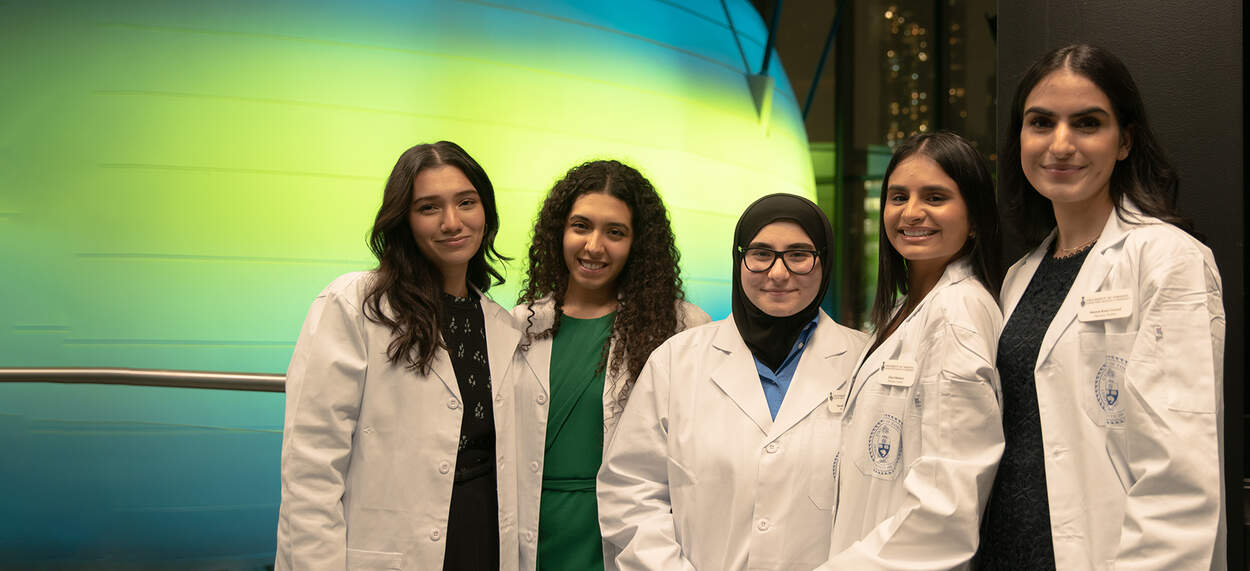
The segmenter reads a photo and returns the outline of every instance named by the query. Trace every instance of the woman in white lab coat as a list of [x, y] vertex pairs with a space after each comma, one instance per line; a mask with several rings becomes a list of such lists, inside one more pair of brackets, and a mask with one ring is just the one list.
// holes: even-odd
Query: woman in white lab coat
[[522, 345], [533, 374], [517, 378], [517, 408], [521, 569], [589, 571], [604, 566], [605, 552], [599, 531], [594, 484], [604, 451], [636, 378], [651, 352], [676, 332], [711, 321], [704, 311], [684, 301], [674, 237], [663, 202], [651, 183], [638, 170], [614, 160], [597, 160], [573, 167], [550, 191], [535, 222], [527, 278], [513, 314], [526, 332]]
[[1002, 319], [995, 296], [1002, 276], [998, 222], [992, 177], [982, 157], [960, 136], [944, 132], [913, 136], [897, 146], [885, 173], [881, 195], [878, 286], [872, 313], [875, 333], [853, 378], [843, 417], [838, 458], [838, 491], [828, 569], [950, 569], [966, 567], [976, 551], [980, 518], [1004, 444], [994, 358]]
[[369, 242], [379, 264], [374, 271], [340, 276], [316, 298], [305, 321], [288, 370], [281, 465], [281, 502], [277, 538], [277, 569], [516, 569], [515, 464], [512, 457], [513, 404], [505, 377], [522, 333], [508, 313], [483, 294], [502, 279], [489, 260], [500, 258], [493, 245], [499, 227], [492, 186], [483, 169], [460, 146], [444, 141], [412, 147], [401, 155], [388, 180]]
[[635, 386], [599, 475], [599, 516], [604, 539], [620, 550], [615, 562], [621, 569], [809, 569], [827, 559], [833, 498], [833, 467], [840, 413], [830, 396], [848, 383], [854, 360], [864, 343], [864, 335], [833, 322], [819, 307], [830, 278], [834, 243], [829, 221], [809, 199], [776, 193], [760, 199], [747, 208], [737, 224], [732, 247], [732, 313], [729, 318], [676, 335], [653, 352]]
[[1006, 322], [1000, 341], [997, 363], [1003, 386], [1006, 446], [983, 528], [981, 561], [986, 569], [1206, 569], [1226, 566], [1221, 449], [1222, 370], [1224, 317], [1220, 278], [1210, 250], [1187, 233], [1188, 224], [1174, 212], [1178, 179], [1150, 130], [1137, 88], [1124, 65], [1108, 51], [1086, 45], [1070, 45], [1046, 54], [1025, 73], [1012, 100], [1010, 134], [1002, 155], [1000, 191], [1007, 205], [1007, 223], [1018, 229], [1031, 252], [1009, 269], [1001, 296]]

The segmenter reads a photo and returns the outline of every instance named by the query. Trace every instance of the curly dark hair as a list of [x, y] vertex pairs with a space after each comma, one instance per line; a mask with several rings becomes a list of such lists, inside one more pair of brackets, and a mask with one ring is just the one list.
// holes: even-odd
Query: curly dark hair
[[409, 369], [427, 373], [436, 351], [445, 348], [440, 329], [443, 309], [439, 296], [444, 284], [440, 270], [422, 254], [414, 239], [409, 221], [415, 180], [422, 169], [450, 165], [460, 170], [478, 193], [485, 214], [486, 230], [481, 245], [469, 262], [465, 281], [485, 293], [493, 284], [503, 284], [504, 278], [489, 260], [502, 261], [509, 259], [495, 251], [494, 241], [500, 227], [492, 185], [483, 168], [461, 147], [449, 141], [440, 141], [436, 143], [416, 145], [400, 155], [386, 184], [382, 201], [369, 237], [369, 246], [378, 261], [374, 280], [369, 285], [362, 304], [364, 315], [372, 321], [390, 327], [393, 338], [386, 352], [391, 363], [405, 361]]
[[[628, 258], [616, 281], [619, 304], [610, 339], [615, 342], [609, 379], [626, 372], [614, 412], [622, 411], [632, 387], [651, 352], [682, 327], [677, 307], [684, 297], [679, 267], [679, 256], [665, 205], [651, 183], [636, 169], [615, 160], [600, 160], [583, 163], [571, 169], [554, 186], [545, 200], [536, 220], [528, 255], [529, 267], [517, 302], [530, 305], [526, 328], [526, 348], [530, 340], [552, 336], [559, 330], [563, 304], [571, 275], [563, 256], [563, 239], [569, 214], [576, 199], [583, 194], [601, 192], [621, 200], [628, 206], [632, 217], [633, 240]], [[549, 295], [554, 303], [556, 319], [546, 331], [533, 332], [533, 303]], [[608, 347], [605, 343], [599, 365], [601, 370], [608, 361]]]

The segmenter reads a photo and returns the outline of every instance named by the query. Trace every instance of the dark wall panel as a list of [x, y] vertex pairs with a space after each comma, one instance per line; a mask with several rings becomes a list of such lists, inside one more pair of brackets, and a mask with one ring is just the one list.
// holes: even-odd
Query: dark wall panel
[[1244, 376], [1244, 230], [1242, 4], [1240, 0], [1212, 0], [1199, 3], [1146, 1], [1011, 0], [998, 3], [998, 50], [999, 128], [1007, 129], [1010, 102], [1018, 78], [1036, 58], [1050, 49], [1075, 42], [1093, 43], [1108, 48], [1124, 60], [1140, 86], [1154, 128], [1179, 169], [1182, 178], [1180, 210], [1192, 218], [1214, 252], [1222, 274], [1227, 318], [1225, 385], [1226, 476], [1228, 481], [1230, 569], [1246, 569], [1243, 494], [1245, 443], [1243, 429], [1246, 404], [1242, 384]]

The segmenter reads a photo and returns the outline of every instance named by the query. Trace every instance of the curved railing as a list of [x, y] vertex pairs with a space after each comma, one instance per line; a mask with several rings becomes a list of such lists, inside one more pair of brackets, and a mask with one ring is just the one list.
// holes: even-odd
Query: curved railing
[[118, 368], [0, 368], [0, 382], [26, 382], [121, 385], [273, 392], [284, 392], [285, 375], [272, 374]]

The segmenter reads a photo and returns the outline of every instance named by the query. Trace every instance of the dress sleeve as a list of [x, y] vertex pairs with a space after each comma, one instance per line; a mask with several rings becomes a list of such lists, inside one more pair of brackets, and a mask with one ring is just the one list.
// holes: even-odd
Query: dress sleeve
[[325, 292], [313, 302], [298, 339], [286, 377], [286, 404], [281, 461], [281, 497], [275, 569], [344, 569], [346, 565], [346, 531], [343, 498], [352, 442], [365, 381], [367, 354], [361, 311], [340, 295]]
[[1223, 505], [1222, 496], [1221, 428], [1224, 316], [1220, 279], [1212, 261], [1201, 253], [1187, 252], [1174, 256], [1142, 256], [1143, 267], [1158, 261], [1160, 268], [1142, 267], [1143, 285], [1139, 292], [1140, 327], [1134, 339], [1126, 376], [1127, 391], [1126, 449], [1120, 453], [1127, 458], [1126, 505], [1114, 569], [1210, 569], [1216, 554]]
[[821, 569], [833, 570], [846, 569], [952, 569], [965, 566], [976, 552], [979, 535], [979, 523], [1004, 446], [998, 377], [993, 364], [1002, 317], [991, 296], [950, 296], [932, 301], [943, 304], [935, 319], [929, 320], [917, 358], [919, 379], [935, 379], [932, 391], [925, 392], [921, 420], [921, 451], [904, 476], [903, 488], [906, 495], [898, 510], [840, 553], [835, 553]]
[[694, 570], [693, 566], [684, 558], [676, 538], [669, 487], [667, 451], [670, 345], [664, 344], [654, 352], [639, 376], [598, 475], [597, 495], [600, 524], [604, 540], [614, 546], [618, 552], [615, 565], [622, 570]]

